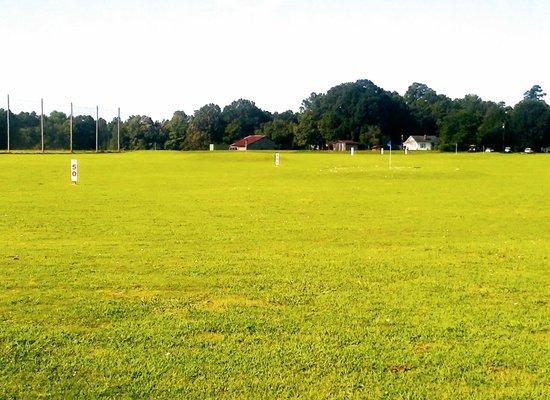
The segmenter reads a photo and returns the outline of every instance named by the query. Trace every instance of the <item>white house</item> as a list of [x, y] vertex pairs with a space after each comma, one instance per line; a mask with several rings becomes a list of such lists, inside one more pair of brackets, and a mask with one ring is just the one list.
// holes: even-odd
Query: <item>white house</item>
[[426, 135], [420, 136], [422, 135], [412, 135], [403, 143], [403, 147], [410, 151], [415, 150], [433, 150], [439, 143], [439, 138], [436, 136]]

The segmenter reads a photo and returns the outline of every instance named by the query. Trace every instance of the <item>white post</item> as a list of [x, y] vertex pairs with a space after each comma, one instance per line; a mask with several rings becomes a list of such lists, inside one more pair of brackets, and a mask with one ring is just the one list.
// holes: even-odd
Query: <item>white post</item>
[[352, 157], [353, 156], [355, 152], [355, 147], [351, 147], [350, 153]]
[[41, 134], [41, 152], [44, 153], [44, 123], [43, 104], [43, 99], [41, 99], [41, 118], [40, 122]]
[[280, 153], [275, 153], [275, 165], [277, 168], [280, 164]]
[[214, 151], [214, 144], [210, 144], [209, 146], [209, 150], [212, 151]]
[[7, 152], [10, 152], [10, 104], [9, 93], [7, 96]]
[[390, 144], [389, 155], [389, 168], [391, 171], [392, 167], [392, 148]]
[[70, 153], [73, 153], [73, 104], [71, 101], [70, 106], [70, 118], [69, 122], [70, 132]]
[[117, 151], [120, 152], [120, 106], [118, 109], [117, 130]]
[[380, 154], [383, 155], [384, 153], [384, 149], [385, 148], [381, 147], [381, 151]]
[[77, 184], [78, 174], [78, 170], [77, 161], [76, 159], [72, 159], [71, 162], [71, 172], [70, 170], [71, 176], [71, 182], [75, 184]]

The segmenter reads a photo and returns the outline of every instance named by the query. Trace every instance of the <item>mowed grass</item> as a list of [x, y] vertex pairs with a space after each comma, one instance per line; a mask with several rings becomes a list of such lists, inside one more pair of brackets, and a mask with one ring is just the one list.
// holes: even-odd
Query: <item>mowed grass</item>
[[[550, 157], [544, 155], [462, 154], [394, 154], [394, 169], [389, 172], [387, 155], [282, 152], [280, 168], [273, 166], [273, 152], [136, 152], [123, 154], [32, 155], [0, 155], [0, 398], [264, 398], [503, 399], [545, 399], [550, 397]], [[69, 184], [69, 160], [74, 157], [79, 161], [79, 185]]]

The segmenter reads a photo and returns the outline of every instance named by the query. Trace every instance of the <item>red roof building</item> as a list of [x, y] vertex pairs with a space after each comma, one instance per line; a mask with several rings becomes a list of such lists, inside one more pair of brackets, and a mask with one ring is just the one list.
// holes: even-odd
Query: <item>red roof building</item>
[[270, 139], [264, 135], [250, 135], [242, 138], [230, 145], [229, 150], [266, 150], [275, 149], [275, 143]]

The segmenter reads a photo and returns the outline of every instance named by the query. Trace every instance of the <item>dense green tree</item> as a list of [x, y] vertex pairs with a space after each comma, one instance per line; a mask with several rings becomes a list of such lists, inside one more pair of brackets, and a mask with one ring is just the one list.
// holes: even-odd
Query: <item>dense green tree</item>
[[[118, 144], [118, 118], [114, 117], [111, 121], [107, 123], [105, 129], [104, 142], [104, 149], [108, 150], [113, 151], [117, 150]], [[121, 136], [122, 134], [122, 128], [121, 129]], [[120, 126], [122, 127], [122, 122]]]
[[524, 99], [527, 100], [543, 100], [543, 98], [547, 95], [543, 91], [540, 85], [534, 85], [533, 87], [524, 93]]
[[297, 123], [298, 121], [298, 116], [299, 114], [292, 111], [293, 110], [288, 110], [281, 113], [276, 112], [272, 114], [272, 119], [275, 120], [282, 120], [293, 123]]
[[251, 135], [263, 124], [271, 120], [270, 114], [257, 107], [254, 102], [244, 99], [239, 99], [224, 107], [222, 115], [225, 126], [224, 142], [229, 144], [240, 138]]
[[95, 149], [95, 128], [96, 124], [94, 118], [88, 115], [78, 115], [73, 118], [73, 150], [91, 150]]
[[192, 136], [186, 140], [184, 146], [188, 146], [190, 149], [206, 147], [208, 143], [221, 143], [223, 139], [224, 129], [224, 122], [222, 116], [222, 112], [219, 106], [214, 104], [208, 104], [195, 111], [194, 115], [189, 119], [188, 134]]
[[66, 114], [54, 110], [44, 121], [44, 127], [45, 145], [46, 149], [68, 149], [69, 145], [69, 121]]
[[210, 142], [208, 137], [205, 132], [200, 130], [192, 119], [187, 133], [184, 144], [184, 148], [188, 150], [202, 150], [206, 149]]
[[303, 100], [300, 108], [300, 112], [298, 115], [298, 122], [294, 129], [294, 142], [297, 147], [302, 148], [324, 149], [326, 147], [326, 143], [322, 136], [318, 125], [318, 121], [322, 112], [321, 105], [325, 95], [312, 92], [309, 97]]
[[0, 108], [0, 149], [7, 149], [7, 110]]
[[542, 147], [546, 147], [550, 146], [550, 107], [543, 101], [539, 100], [525, 99], [516, 105], [511, 113], [510, 124], [513, 137], [511, 145], [518, 149], [522, 149], [526, 147], [532, 147], [538, 151]]
[[40, 117], [34, 112], [29, 113], [27, 112], [21, 112], [18, 114], [14, 114], [10, 112], [10, 147], [13, 149], [37, 149], [41, 147], [40, 130]]
[[265, 135], [275, 142], [278, 148], [285, 149], [289, 149], [293, 148], [294, 142], [294, 131], [297, 124], [294, 122], [281, 118], [275, 118], [274, 120], [263, 124], [261, 128], [257, 133]]
[[299, 128], [302, 132], [300, 140], [318, 140], [314, 135], [309, 135], [310, 139], [305, 134], [305, 127], [312, 128], [314, 124], [322, 139], [323, 143], [327, 144], [337, 139], [360, 140], [366, 141], [366, 133], [370, 126], [377, 126], [381, 131], [380, 136], [399, 142], [401, 136], [405, 133], [412, 118], [408, 107], [402, 98], [396, 93], [387, 92], [368, 80], [360, 80], [355, 82], [347, 83], [333, 87], [324, 95], [313, 94], [302, 103], [302, 113], [308, 113], [307, 123]]
[[411, 120], [408, 126], [408, 133], [427, 135], [439, 135], [439, 130], [444, 118], [448, 115], [452, 108], [452, 100], [445, 96], [439, 95], [425, 84], [414, 82], [408, 89], [404, 96], [404, 100], [410, 110], [411, 116]]
[[478, 130], [483, 120], [487, 106], [487, 104], [476, 95], [468, 95], [461, 99], [455, 101], [452, 109], [443, 119], [440, 124], [440, 148], [443, 150], [451, 150], [455, 148], [456, 143], [459, 149], [463, 150], [467, 149], [469, 145], [479, 145], [478, 138], [479, 140]]
[[372, 125], [370, 126], [366, 126], [364, 130], [360, 135], [359, 142], [365, 145], [366, 147], [371, 148], [374, 146], [380, 146], [383, 142], [381, 129], [378, 126]]
[[503, 102], [498, 104], [490, 102], [487, 106], [487, 108], [477, 132], [477, 137], [476, 144], [486, 147], [502, 150], [507, 146], [506, 139], [506, 126], [508, 118], [507, 113], [509, 110]]
[[167, 136], [167, 140], [165, 146], [166, 149], [176, 150], [180, 150], [184, 149], [184, 145], [187, 134], [188, 127], [189, 123], [189, 118], [185, 112], [181, 111], [176, 111], [173, 115], [171, 120], [165, 122], [162, 128]]
[[150, 117], [137, 115], [138, 116], [131, 116], [123, 125], [123, 148], [133, 150], [146, 149], [162, 149], [164, 143], [161, 139], [159, 127]]

